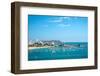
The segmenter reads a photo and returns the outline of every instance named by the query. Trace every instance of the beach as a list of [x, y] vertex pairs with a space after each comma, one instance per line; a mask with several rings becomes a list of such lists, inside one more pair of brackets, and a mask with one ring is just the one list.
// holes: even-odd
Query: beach
[[29, 50], [34, 49], [46, 48], [50, 48], [55, 46], [43, 46], [41, 47], [28, 47]]

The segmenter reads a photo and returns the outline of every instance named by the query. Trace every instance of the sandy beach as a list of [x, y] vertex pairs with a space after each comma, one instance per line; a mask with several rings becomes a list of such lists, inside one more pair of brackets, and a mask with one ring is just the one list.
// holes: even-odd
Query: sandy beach
[[44, 46], [42, 47], [28, 47], [29, 50], [32, 49], [44, 48], [50, 48], [55, 46]]

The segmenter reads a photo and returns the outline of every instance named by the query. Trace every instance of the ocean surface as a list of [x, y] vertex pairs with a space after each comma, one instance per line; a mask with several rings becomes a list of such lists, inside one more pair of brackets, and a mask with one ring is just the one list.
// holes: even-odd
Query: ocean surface
[[34, 61], [39, 60], [49, 60], [64, 59], [79, 59], [88, 58], [88, 43], [86, 42], [66, 42], [63, 44], [68, 46], [60, 46], [49, 48], [45, 48], [31, 49], [28, 50], [28, 61], [33, 61], [36, 60]]

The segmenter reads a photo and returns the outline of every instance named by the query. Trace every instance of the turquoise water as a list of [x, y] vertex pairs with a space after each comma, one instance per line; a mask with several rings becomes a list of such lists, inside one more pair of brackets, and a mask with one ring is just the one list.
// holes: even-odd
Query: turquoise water
[[88, 58], [88, 43], [84, 42], [67, 42], [63, 44], [68, 45], [72, 46], [71, 47], [57, 46], [58, 47], [46, 48], [41, 48], [28, 50], [28, 59], [29, 61], [36, 60], [49, 60], [64, 59], [79, 59]]

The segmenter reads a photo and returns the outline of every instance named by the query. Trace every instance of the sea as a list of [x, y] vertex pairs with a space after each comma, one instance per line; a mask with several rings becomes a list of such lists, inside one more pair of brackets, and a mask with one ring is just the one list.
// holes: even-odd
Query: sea
[[88, 42], [64, 42], [64, 45], [66, 46], [61, 46], [46, 48], [42, 48], [32, 49], [28, 49], [28, 61], [35, 61], [38, 60], [36, 61], [41, 60], [52, 60], [67, 59], [81, 59], [88, 58]]

